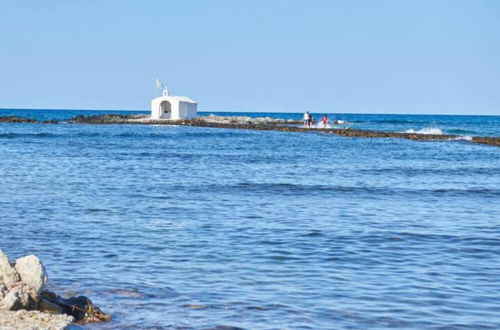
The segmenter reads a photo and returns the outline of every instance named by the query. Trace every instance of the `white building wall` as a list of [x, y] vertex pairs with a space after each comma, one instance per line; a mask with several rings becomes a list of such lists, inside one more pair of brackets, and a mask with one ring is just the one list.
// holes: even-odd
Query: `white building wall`
[[179, 118], [189, 118], [196, 117], [197, 115], [197, 105], [196, 103], [184, 102], [180, 101], [182, 102], [179, 102]]
[[176, 120], [180, 118], [179, 114], [180, 108], [179, 104], [180, 102], [176, 100], [172, 100], [171, 102], [172, 106], [172, 115], [171, 119]]
[[195, 103], [187, 103], [187, 115], [186, 113], [187, 118], [197, 117], [197, 104]]
[[170, 102], [171, 106], [171, 115], [170, 119], [177, 120], [177, 119], [197, 117], [197, 104], [195, 103], [181, 101], [173, 97], [167, 96], [163, 96], [153, 99], [151, 102], [151, 119], [162, 119], [163, 117], [161, 114], [161, 104], [164, 100]]
[[161, 102], [157, 99], [159, 98], [156, 98], [151, 101], [151, 119], [160, 119], [160, 104]]
[[186, 103], [184, 102], [180, 102], [179, 105], [179, 114], [180, 118], [186, 118], [187, 111], [186, 110]]

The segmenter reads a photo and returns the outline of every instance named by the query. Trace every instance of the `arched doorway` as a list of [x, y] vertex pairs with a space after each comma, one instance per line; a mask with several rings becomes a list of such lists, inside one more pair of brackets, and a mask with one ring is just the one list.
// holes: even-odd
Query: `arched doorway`
[[160, 117], [170, 119], [171, 117], [171, 103], [168, 101], [162, 101], [160, 104]]

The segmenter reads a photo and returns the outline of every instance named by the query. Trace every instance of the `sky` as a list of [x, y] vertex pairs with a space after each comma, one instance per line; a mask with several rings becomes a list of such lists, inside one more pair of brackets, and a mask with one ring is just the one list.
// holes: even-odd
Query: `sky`
[[135, 0], [90, 0], [86, 1], [48, 0], [0, 0], [0, 108], [127, 110], [148, 110], [155, 93], [155, 79], [159, 77], [172, 94], [188, 96], [199, 103], [199, 111], [301, 112], [307, 110], [317, 113], [485, 114], [500, 115], [500, 1], [496, 0], [324, 0], [182, 0]]

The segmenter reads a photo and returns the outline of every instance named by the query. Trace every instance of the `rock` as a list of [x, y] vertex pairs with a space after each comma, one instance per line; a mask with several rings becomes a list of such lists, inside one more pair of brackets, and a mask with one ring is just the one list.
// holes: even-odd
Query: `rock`
[[0, 283], [4, 284], [5, 286], [10, 287], [11, 284], [20, 280], [18, 273], [16, 271], [11, 265], [7, 257], [4, 252], [0, 249]]
[[110, 321], [111, 317], [110, 315], [105, 313], [98, 307], [93, 304], [91, 300], [84, 296], [70, 297], [72, 298], [65, 299], [49, 291], [42, 291], [42, 301], [46, 301], [54, 305], [56, 305], [61, 309], [63, 313], [70, 315], [74, 318], [75, 322], [82, 324], [93, 322], [97, 322]]
[[99, 308], [93, 304], [91, 300], [84, 296], [80, 296], [76, 297], [65, 299], [66, 304], [72, 307], [73, 312], [68, 314], [74, 316], [75, 320], [80, 321], [85, 323], [94, 322], [110, 321], [111, 317], [110, 315], [105, 313]]
[[59, 120], [51, 119], [49, 120], [44, 120], [40, 123], [45, 124], [59, 124], [60, 121]]
[[15, 268], [20, 276], [23, 283], [34, 290], [35, 296], [37, 296], [45, 286], [48, 279], [46, 273], [45, 268], [39, 258], [33, 255], [30, 255], [17, 259], [15, 266]]
[[[12, 267], [6, 255], [0, 249], [0, 310], [8, 310], [31, 309], [35, 308], [37, 304], [37, 299], [40, 288], [39, 282], [41, 278], [43, 283], [42, 288], [46, 280], [45, 271], [40, 261], [34, 256], [30, 256], [21, 258], [20, 268], [23, 275], [20, 275], [16, 267]], [[25, 277], [26, 281], [22, 278]]]
[[30, 290], [28, 287], [21, 284], [17, 284], [17, 285], [10, 289], [3, 298], [0, 302], [0, 310], [9, 310], [30, 309], [34, 309], [37, 304], [35, 300], [30, 294]]
[[21, 309], [22, 307], [20, 300], [19, 293], [18, 295], [18, 290], [14, 289], [12, 289], [6, 294], [0, 302], [0, 310], [5, 310], [12, 311]]
[[27, 329], [34, 330], [38, 329], [49, 330], [61, 330], [66, 328], [71, 323], [73, 319], [71, 316], [64, 314], [57, 315], [39, 312], [40, 311], [31, 311], [21, 310], [19, 311], [0, 311], [0, 329], [5, 330], [10, 330]]
[[97, 115], [91, 116], [79, 115], [73, 118], [69, 119], [69, 123], [76, 123], [97, 124], [121, 124], [130, 123], [128, 119], [135, 119], [139, 118], [135, 115], [130, 116], [126, 115], [116, 114], [106, 114], [102, 115]]
[[486, 144], [500, 147], [500, 138], [496, 137], [473, 137], [472, 140], [473, 142], [482, 144]]
[[6, 256], [0, 249], [0, 330], [9, 329], [52, 329], [50, 325], [44, 325], [34, 326], [29, 323], [21, 326], [16, 323], [5, 323], [2, 317], [6, 316], [9, 321], [13, 314], [4, 314], [8, 311], [29, 310], [27, 311], [37, 310], [36, 314], [20, 314], [19, 318], [22, 319], [27, 315], [32, 315], [36, 318], [50, 321], [50, 314], [56, 314], [64, 315], [59, 318], [63, 328], [73, 320], [83, 324], [91, 322], [96, 322], [109, 321], [111, 316], [105, 313], [99, 308], [93, 304], [91, 300], [83, 296], [74, 297], [65, 299], [52, 292], [43, 289], [48, 281], [45, 268], [39, 258], [33, 255], [26, 256], [18, 259], [13, 267]]
[[0, 283], [0, 302], [2, 299], [8, 291], [6, 286]]
[[12, 116], [1, 116], [0, 119], [0, 123], [37, 123], [37, 120], [33, 119], [20, 117]]
[[11, 265], [9, 261], [9, 259], [1, 249], [0, 252], [0, 283], [1, 283], [7, 287], [11, 287], [12, 283], [19, 282], [19, 275], [16, 271]]
[[60, 314], [64, 313], [64, 310], [58, 305], [46, 299], [42, 298], [41, 297], [38, 303], [38, 307], [37, 310], [44, 312], [56, 314]]

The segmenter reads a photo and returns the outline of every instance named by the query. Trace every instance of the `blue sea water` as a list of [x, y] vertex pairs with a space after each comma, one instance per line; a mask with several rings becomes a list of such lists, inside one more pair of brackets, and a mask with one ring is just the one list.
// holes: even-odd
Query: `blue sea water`
[[[110, 323], [86, 325], [83, 329], [225, 329], [231, 327], [258, 329], [491, 328], [500, 328], [500, 148], [463, 141], [415, 141], [395, 139], [344, 138], [326, 134], [142, 125], [0, 124], [0, 248], [13, 259], [33, 252], [42, 259], [48, 271], [50, 288], [61, 294], [84, 294], [114, 317]], [[434, 126], [446, 133], [462, 129], [461, 135], [500, 136], [500, 116], [337, 115], [333, 118], [347, 120], [352, 128], [404, 131]], [[41, 119], [66, 119], [85, 112], [64, 111], [0, 110], [0, 115], [17, 115]], [[268, 114], [272, 116], [300, 119], [301, 114]]]

